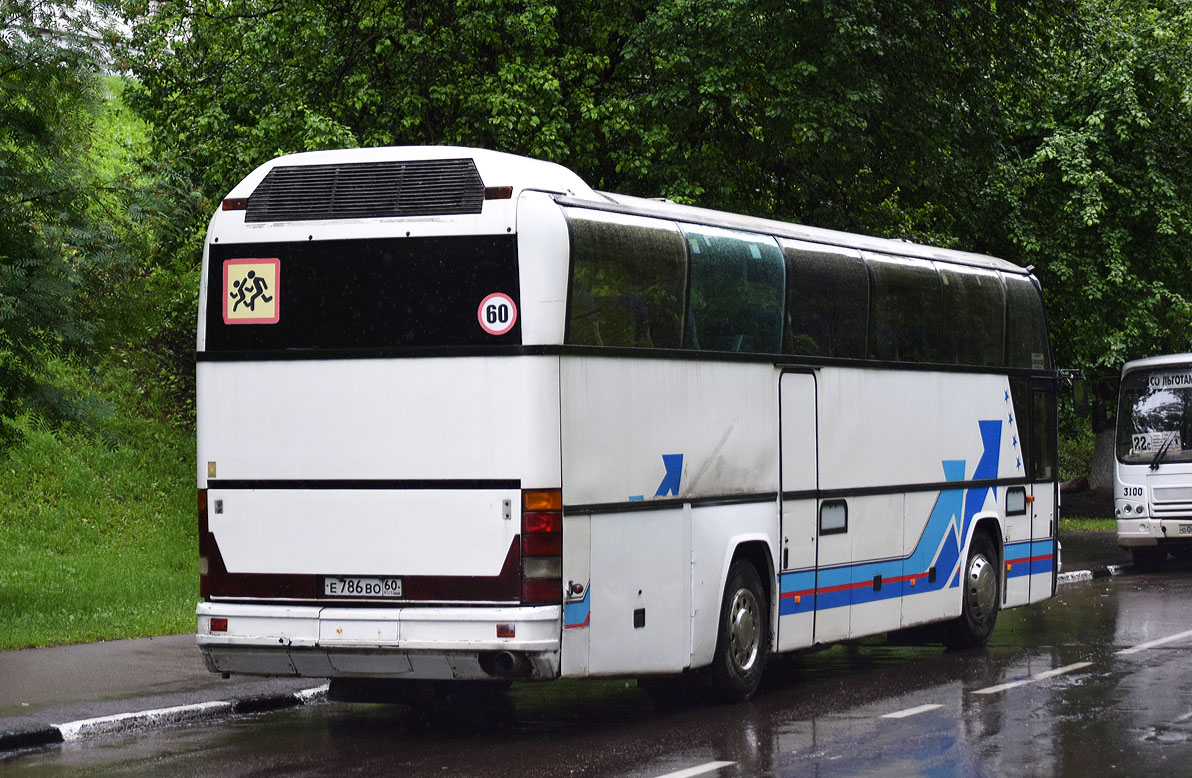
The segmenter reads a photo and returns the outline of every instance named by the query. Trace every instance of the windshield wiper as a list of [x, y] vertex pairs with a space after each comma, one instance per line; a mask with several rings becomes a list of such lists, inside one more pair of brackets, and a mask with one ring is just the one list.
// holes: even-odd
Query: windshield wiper
[[1163, 444], [1152, 460], [1149, 467], [1150, 470], [1158, 470], [1160, 462], [1163, 457], [1171, 445], [1171, 444], [1174, 439], [1174, 434], [1169, 434], [1166, 438]]

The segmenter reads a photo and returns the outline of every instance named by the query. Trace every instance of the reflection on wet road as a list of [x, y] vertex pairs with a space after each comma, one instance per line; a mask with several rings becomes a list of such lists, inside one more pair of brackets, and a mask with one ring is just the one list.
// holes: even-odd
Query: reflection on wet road
[[1001, 614], [991, 646], [978, 652], [946, 652], [937, 647], [903, 647], [872, 641], [774, 661], [761, 694], [748, 705], [718, 706], [677, 699], [655, 702], [631, 681], [568, 682], [517, 686], [494, 703], [425, 716], [405, 707], [331, 704], [71, 745], [13, 756], [0, 763], [0, 773], [20, 775], [251, 776], [628, 776], [635, 778], [714, 776], [1097, 776], [1176, 775], [1192, 773], [1192, 582], [1192, 571], [1177, 568], [1159, 574], [1092, 581], [1064, 586], [1055, 600]]

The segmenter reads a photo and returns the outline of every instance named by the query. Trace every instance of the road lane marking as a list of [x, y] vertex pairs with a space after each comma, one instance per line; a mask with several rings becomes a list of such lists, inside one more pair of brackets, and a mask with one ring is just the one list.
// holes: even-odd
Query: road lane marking
[[1157, 646], [1176, 641], [1192, 636], [1192, 629], [1181, 633], [1139, 644], [1130, 648], [1119, 650], [1117, 655], [1128, 655], [1146, 650]]
[[986, 695], [993, 694], [1034, 683], [1091, 666], [1092, 662], [1080, 662], [1063, 667], [1040, 673], [1020, 680], [978, 690], [972, 693]]
[[919, 706], [883, 715], [881, 718], [896, 719], [906, 718], [943, 707], [941, 704], [925, 704]]
[[736, 762], [728, 761], [716, 761], [659, 776], [656, 778], [692, 778], [719, 770], [720, 768], [733, 765]]

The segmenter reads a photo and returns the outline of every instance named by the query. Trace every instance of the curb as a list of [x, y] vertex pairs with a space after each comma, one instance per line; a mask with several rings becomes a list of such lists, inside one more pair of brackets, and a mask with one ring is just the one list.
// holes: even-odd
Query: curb
[[1129, 572], [1132, 565], [1108, 565], [1104, 567], [1091, 570], [1083, 570], [1061, 573], [1057, 576], [1058, 585], [1117, 576]]
[[271, 695], [260, 695], [232, 700], [208, 702], [87, 719], [63, 724], [34, 727], [10, 731], [0, 731], [0, 753], [32, 748], [115, 734], [124, 734], [167, 726], [174, 724], [208, 720], [224, 716], [260, 713], [302, 706], [325, 700], [328, 686], [324, 685], [295, 692]]

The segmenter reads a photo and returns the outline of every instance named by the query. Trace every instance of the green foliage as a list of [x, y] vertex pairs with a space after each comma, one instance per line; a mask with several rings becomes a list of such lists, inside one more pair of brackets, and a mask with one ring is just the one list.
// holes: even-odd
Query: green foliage
[[[101, 246], [107, 238], [104, 228], [87, 219], [92, 180], [85, 162], [91, 129], [99, 103], [99, 84], [93, 69], [94, 53], [78, 35], [82, 21], [66, 14], [70, 8], [28, 0], [16, 0], [0, 5], [0, 439], [13, 431], [2, 420], [15, 412], [20, 403], [36, 399], [44, 410], [57, 415], [69, 409], [61, 393], [49, 392], [36, 379], [41, 354], [48, 349], [83, 350], [91, 341], [95, 325], [73, 304], [89, 273], [104, 262]], [[41, 36], [39, 29], [59, 29], [60, 36]]]
[[1081, 0], [1081, 33], [1072, 49], [1055, 53], [1054, 74], [1056, 89], [1041, 114], [1021, 126], [1020, 154], [1005, 158], [996, 185], [1006, 208], [1005, 231], [1016, 259], [1038, 266], [1046, 289], [1060, 364], [1088, 369], [1090, 374], [1116, 374], [1126, 360], [1146, 355], [1188, 350], [1192, 343], [1192, 255], [1192, 165], [1186, 152], [1192, 143], [1192, 6], [1178, 0], [1155, 2]]
[[142, 83], [135, 102], [156, 126], [156, 146], [185, 161], [209, 198], [223, 194], [250, 169], [280, 153], [338, 146], [402, 144], [464, 144], [521, 153], [567, 164], [597, 187], [851, 229], [954, 243], [973, 240], [969, 212], [1002, 147], [1007, 127], [1044, 92], [1036, 63], [1040, 48], [1061, 30], [1069, 5], [1038, 2], [960, 8], [921, 0], [777, 2], [682, 0], [553, 4], [539, 0], [461, 0], [448, 6], [422, 0], [395, 7], [382, 1], [272, 4], [259, 0], [130, 2], [124, 6], [135, 31], [127, 59]]
[[0, 468], [0, 650], [27, 646], [172, 633], [193, 629], [194, 603], [198, 600], [197, 543], [194, 510], [193, 436], [148, 418], [162, 399], [161, 392], [139, 386], [133, 371], [113, 363], [98, 372], [77, 360], [51, 360], [51, 383], [81, 391], [98, 391], [115, 410], [97, 422], [99, 434], [46, 426], [27, 413], [14, 422], [24, 433]]

